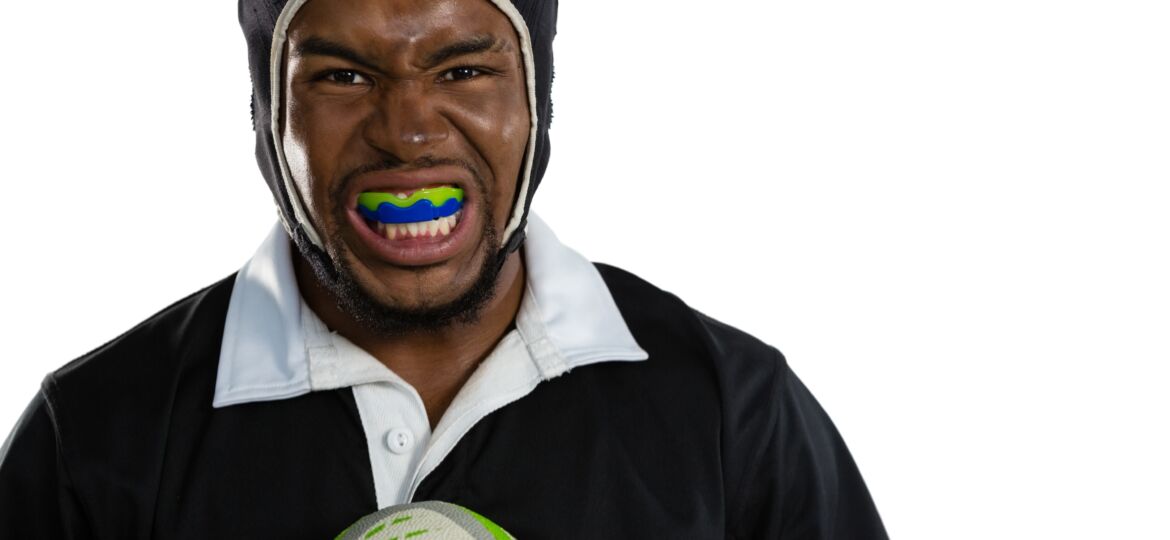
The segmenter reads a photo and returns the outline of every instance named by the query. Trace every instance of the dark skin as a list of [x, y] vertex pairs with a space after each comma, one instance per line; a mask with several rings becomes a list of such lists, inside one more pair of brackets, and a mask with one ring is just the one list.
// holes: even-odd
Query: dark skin
[[[334, 0], [306, 2], [290, 25], [285, 74], [286, 118], [282, 140], [292, 175], [331, 259], [347, 261], [362, 291], [383, 305], [416, 308], [449, 302], [470, 288], [488, 260], [483, 227], [492, 227], [502, 236], [512, 208], [531, 124], [519, 41], [509, 20], [487, 0]], [[337, 217], [336, 207], [352, 207], [356, 201], [338, 200], [338, 185], [357, 168], [377, 163], [400, 163], [396, 170], [410, 172], [413, 164], [425, 159], [459, 160], [487, 193], [491, 204], [469, 192], [464, 205], [481, 205], [458, 225], [473, 232], [460, 248], [436, 264], [408, 266], [386, 260], [362, 242], [352, 223]], [[517, 251], [507, 257], [494, 287], [495, 293], [476, 320], [391, 336], [376, 334], [344, 312], [298, 252], [293, 262], [305, 302], [331, 328], [371, 354], [418, 390], [433, 428], [469, 376], [512, 326], [525, 286], [523, 263]]]

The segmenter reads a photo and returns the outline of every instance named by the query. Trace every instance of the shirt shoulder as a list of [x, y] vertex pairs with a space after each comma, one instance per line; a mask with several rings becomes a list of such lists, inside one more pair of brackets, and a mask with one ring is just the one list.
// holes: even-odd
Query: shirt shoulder
[[168, 306], [112, 340], [49, 374], [44, 385], [51, 402], [82, 400], [91, 403], [109, 403], [109, 398], [118, 401], [119, 396], [142, 397], [149, 394], [167, 379], [174, 377], [185, 362], [200, 362], [205, 360], [199, 353], [218, 350], [223, 330], [223, 325], [234, 280], [233, 274]]
[[[845, 444], [827, 414], [790, 368], [784, 356], [775, 348], [745, 332], [690, 308], [679, 298], [626, 271], [607, 265], [597, 265], [638, 343], [650, 353], [649, 366], [671, 364], [668, 369], [659, 369], [656, 378], [665, 381], [682, 367], [693, 367], [695, 376], [685, 379], [687, 396], [708, 396], [710, 407], [718, 410], [719, 449], [728, 538], [798, 537], [805, 538], [886, 538], [886, 533], [868, 491]], [[704, 384], [714, 387], [712, 392], [693, 391]]]
[[[723, 465], [724, 489], [730, 512], [734, 513], [740, 494], [759, 465], [761, 449], [768, 447], [776, 432], [783, 405], [787, 364], [780, 352], [752, 335], [697, 311], [673, 294], [665, 291], [629, 272], [612, 266], [597, 264], [635, 338], [650, 353], [649, 366], [658, 365], [654, 378], [664, 384], [685, 386], [675, 394], [704, 398], [709, 401], [700, 406], [716, 412], [715, 424], [720, 432], [719, 451]], [[679, 377], [679, 371], [690, 372], [690, 377]]]
[[659, 340], [663, 336], [674, 347], [685, 348], [692, 352], [699, 352], [712, 363], [711, 367], [740, 383], [750, 379], [770, 380], [775, 378], [786, 366], [785, 358], [776, 348], [741, 330], [695, 310], [674, 294], [663, 290], [630, 272], [607, 264], [595, 263], [612, 294], [622, 315], [640, 343], [645, 339]]
[[[163, 454], [161, 448], [175, 424], [190, 424], [205, 415], [210, 406], [225, 315], [233, 283], [230, 276], [167, 307], [120, 336], [46, 376], [41, 392], [56, 431], [56, 443], [62, 467], [67, 470], [82, 501], [108, 501], [126, 494], [107, 492], [112, 486], [133, 486], [138, 509], [150, 508], [147, 486], [155, 485]], [[125, 520], [131, 520], [134, 512], [122, 506]]]

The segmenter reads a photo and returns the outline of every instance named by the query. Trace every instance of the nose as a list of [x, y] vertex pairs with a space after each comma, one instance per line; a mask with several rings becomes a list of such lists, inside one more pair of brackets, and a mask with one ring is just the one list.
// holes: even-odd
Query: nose
[[375, 97], [375, 103], [365, 124], [364, 137], [370, 145], [407, 163], [427, 154], [449, 138], [450, 125], [437, 108], [434, 97], [428, 95], [423, 85], [415, 82], [405, 81], [383, 89]]

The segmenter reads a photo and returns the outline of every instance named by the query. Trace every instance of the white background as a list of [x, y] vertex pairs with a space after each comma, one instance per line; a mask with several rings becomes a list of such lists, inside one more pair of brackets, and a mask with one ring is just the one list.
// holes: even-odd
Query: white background
[[[591, 258], [629, 268], [694, 305], [779, 347], [833, 416], [856, 456], [893, 537], [909, 539], [1064, 538], [1168, 538], [1170, 294], [1170, 7], [1160, 1], [1072, 0], [717, 2], [588, 0], [563, 4], [558, 41], [552, 164], [534, 205], [562, 238]], [[233, 2], [119, 2], [19, 2], [6, 6], [0, 42], [0, 225], [5, 239], [0, 284], [0, 432], [13, 425], [45, 373], [102, 343], [174, 300], [235, 270], [247, 259], [276, 217], [254, 160], [245, 51]], [[606, 207], [612, 198], [658, 202], [641, 210]]]

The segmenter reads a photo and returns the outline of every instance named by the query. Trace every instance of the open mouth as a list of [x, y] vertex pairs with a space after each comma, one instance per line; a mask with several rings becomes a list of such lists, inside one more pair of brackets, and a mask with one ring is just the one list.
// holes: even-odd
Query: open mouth
[[449, 185], [439, 185], [410, 191], [369, 191], [358, 194], [357, 211], [371, 230], [387, 240], [436, 239], [450, 235], [458, 226], [463, 206], [463, 190]]
[[473, 256], [483, 236], [479, 232], [481, 201], [475, 199], [469, 188], [477, 184], [465, 168], [453, 166], [435, 166], [430, 168], [374, 171], [356, 177], [347, 195], [350, 206], [346, 218], [357, 238], [358, 256], [377, 268], [394, 267], [424, 267], [450, 263], [458, 264]]

